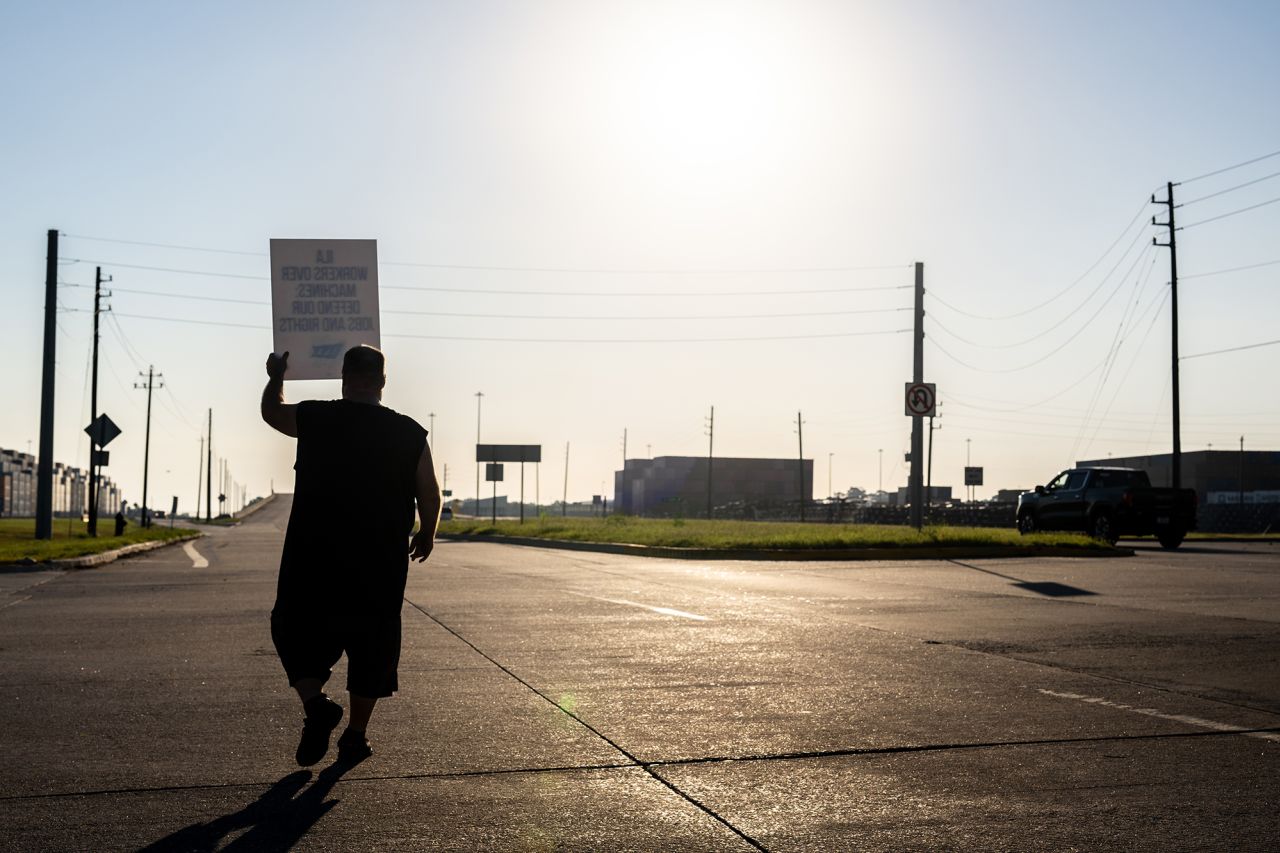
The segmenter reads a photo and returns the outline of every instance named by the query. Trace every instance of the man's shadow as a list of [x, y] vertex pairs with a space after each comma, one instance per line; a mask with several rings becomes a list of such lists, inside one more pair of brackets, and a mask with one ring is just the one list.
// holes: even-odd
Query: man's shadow
[[307, 770], [294, 771], [276, 782], [255, 801], [236, 811], [205, 823], [192, 824], [141, 849], [145, 853], [200, 853], [217, 850], [226, 837], [238, 831], [247, 829], [243, 834], [220, 849], [227, 851], [290, 851], [312, 827], [340, 801], [336, 799], [326, 799], [335, 785], [355, 763], [336, 762], [320, 772], [308, 787], [312, 774]]

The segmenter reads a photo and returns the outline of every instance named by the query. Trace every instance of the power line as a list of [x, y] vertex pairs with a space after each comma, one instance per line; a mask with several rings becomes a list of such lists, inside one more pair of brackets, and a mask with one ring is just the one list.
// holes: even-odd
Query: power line
[[1226, 218], [1242, 213], [1250, 211], [1279, 202], [1280, 202], [1280, 196], [1266, 201], [1236, 210], [1184, 225], [1180, 226], [1178, 230], [1182, 230]]
[[[943, 300], [931, 291], [927, 291], [926, 295], [958, 314], [976, 319], [995, 321], [1000, 321], [1024, 316], [1045, 307], [1063, 296], [1091, 274], [1108, 256], [1142, 217], [1149, 204], [1145, 199], [1135, 215], [1110, 245], [1086, 270], [1066, 287], [1047, 300], [1024, 310], [1006, 315], [985, 315], [968, 312], [958, 308]], [[1116, 268], [1132, 248], [1132, 243], [1117, 262]], [[1133, 243], [1135, 244], [1143, 236], [1140, 231]]]
[[113, 292], [120, 293], [128, 293], [173, 298], [225, 303], [256, 305], [261, 306], [269, 306], [271, 302], [263, 300], [249, 300], [224, 297], [214, 297], [190, 294], [179, 294], [148, 290], [125, 288], [113, 288]]
[[[1121, 350], [1133, 331], [1145, 317], [1134, 317], [1127, 332], [1124, 328], [1129, 319], [1129, 311], [1123, 316], [1108, 354], [1109, 363], [1105, 367], [1094, 396], [1085, 414], [1077, 442], [1082, 438], [1107, 382], [1118, 363]], [[1106, 406], [1096, 420], [1093, 431], [1083, 448], [1091, 447], [1119, 394], [1137, 362], [1144, 346], [1172, 291], [1168, 289], [1161, 300], [1151, 302], [1155, 310], [1143, 336], [1139, 342], [1127, 367]], [[1136, 307], [1155, 267], [1155, 258], [1141, 282], [1139, 295], [1132, 307]], [[1076, 451], [1076, 443], [1072, 444], [1072, 456]]]
[[1280, 339], [1276, 339], [1237, 347], [1223, 349], [1195, 354], [1187, 356], [1181, 356], [1182, 360], [1186, 360], [1252, 349], [1270, 346], [1280, 344]]
[[1275, 172], [1268, 175], [1235, 186], [1179, 203], [1177, 207], [1181, 207], [1226, 194], [1237, 190], [1251, 186], [1276, 177], [1280, 177], [1280, 172]]
[[1280, 259], [1276, 259], [1268, 261], [1249, 265], [1207, 272], [1189, 275], [1179, 275], [1180, 280], [1184, 281], [1188, 279], [1208, 277], [1224, 274], [1255, 269], [1280, 264]]
[[[911, 329], [897, 329], [814, 334], [695, 338], [652, 338], [632, 339], [612, 338], [590, 339], [483, 337], [383, 333], [381, 337], [432, 340], [471, 342], [528, 343], [601, 344], [643, 344], [746, 342], [784, 340], [821, 339], [906, 334]], [[117, 316], [156, 321], [248, 329], [259, 331], [270, 330], [269, 326], [133, 314], [113, 311]]]
[[990, 412], [1003, 413], [1015, 413], [1037, 408], [1064, 395], [1078, 386], [1104, 366], [1106, 359], [1104, 358], [1076, 380], [1059, 391], [1038, 401], [1013, 408], [1000, 409], [989, 406], [983, 406], [962, 402], [963, 398], [956, 398], [954, 394], [948, 393], [947, 402], [954, 402], [958, 405]]
[[[900, 264], [792, 267], [732, 268], [620, 268], [598, 267], [550, 267], [505, 265], [458, 264], [383, 260], [380, 265], [418, 268], [481, 271], [579, 274], [661, 275], [742, 274], [820, 273], [878, 271], [911, 268], [911, 264]], [[254, 257], [267, 257], [268, 253], [99, 237], [63, 234], [67, 238], [119, 244]]]
[[62, 236], [73, 239], [118, 244], [191, 251], [248, 256], [266, 257], [267, 253], [261, 252], [254, 252], [163, 243], [70, 234], [63, 233]]
[[[1012, 368], [983, 368], [968, 363], [956, 357], [936, 342], [935, 338], [928, 338], [929, 342], [945, 356], [961, 366], [979, 372], [1001, 374], [1018, 372], [1039, 365], [1062, 350], [1088, 329], [1107, 306], [1121, 291], [1129, 276], [1152, 248], [1148, 246], [1135, 259], [1129, 270], [1122, 276], [1110, 294], [1100, 305], [1093, 315], [1074, 333], [1056, 347], [1035, 361]], [[959, 339], [955, 334], [935, 320], [930, 320], [934, 325]]]
[[[574, 321], [686, 321], [794, 318], [902, 312], [911, 311], [910, 307], [836, 310], [813, 312], [721, 315], [547, 315], [477, 313], [411, 310], [405, 309], [380, 309], [380, 313], [394, 315], [432, 316], [460, 318]], [[271, 302], [264, 300], [250, 300], [125, 288], [115, 288], [114, 293], [127, 293], [179, 299], [261, 306], [270, 306]]]
[[[737, 297], [884, 291], [911, 289], [912, 285], [888, 285], [836, 288], [734, 291], [636, 291], [629, 292], [524, 290], [441, 287], [379, 284], [380, 289], [494, 295], [628, 297], [707, 297], [730, 296]], [[112, 267], [178, 274], [216, 277], [255, 281], [270, 281], [269, 276], [239, 274], [216, 271], [183, 269], [83, 259], [67, 258], [68, 261]]]
[[1177, 183], [1184, 184], [1214, 176], [1275, 157], [1280, 155], [1280, 150], [1278, 150], [1247, 161], [1213, 171], [1190, 178], [1184, 179]]

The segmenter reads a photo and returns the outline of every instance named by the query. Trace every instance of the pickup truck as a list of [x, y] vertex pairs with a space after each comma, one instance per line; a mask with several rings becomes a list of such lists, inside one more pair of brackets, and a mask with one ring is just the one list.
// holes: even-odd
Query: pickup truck
[[1113, 544], [1122, 535], [1138, 536], [1154, 534], [1165, 549], [1177, 548], [1190, 530], [1196, 527], [1197, 495], [1193, 489], [1153, 488], [1145, 471], [1119, 467], [1068, 468], [1048, 483], [1020, 496], [1016, 516], [1018, 530], [1023, 534], [1044, 530], [1078, 530]]

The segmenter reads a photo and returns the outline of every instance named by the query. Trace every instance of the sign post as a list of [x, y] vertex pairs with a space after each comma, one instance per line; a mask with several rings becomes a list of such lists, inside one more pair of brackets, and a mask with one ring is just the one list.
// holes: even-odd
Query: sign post
[[[507, 462], [520, 462], [521, 468], [520, 523], [524, 521], [524, 470], [523, 466], [525, 462], [536, 463], [541, 462], [541, 445], [506, 445], [476, 444], [476, 462], [496, 463]], [[487, 464], [486, 469], [486, 480], [490, 479], [489, 470], [495, 466], [498, 470], [498, 480], [502, 479], [501, 473], [502, 465]], [[494, 512], [496, 521], [496, 480], [495, 483], [495, 507]]]
[[98, 512], [100, 500], [99, 491], [100, 468], [108, 463], [108, 453], [101, 449], [121, 434], [121, 429], [103, 412], [84, 429], [91, 439], [90, 468], [90, 486], [89, 529], [92, 535], [96, 535]]
[[376, 240], [271, 239], [270, 244], [273, 320], [273, 347], [276, 354], [291, 353], [286, 379], [295, 380], [340, 378], [342, 357], [349, 348], [363, 344], [380, 348], [377, 253]]
[[496, 525], [496, 485], [503, 480], [504, 467], [501, 463], [486, 463], [485, 470], [485, 480], [493, 483], [493, 496], [491, 504], [491, 522]]
[[971, 487], [980, 486], [984, 485], [983, 478], [983, 467], [979, 466], [966, 466], [964, 469], [964, 484], [969, 490], [969, 501], [974, 500], [974, 495]]

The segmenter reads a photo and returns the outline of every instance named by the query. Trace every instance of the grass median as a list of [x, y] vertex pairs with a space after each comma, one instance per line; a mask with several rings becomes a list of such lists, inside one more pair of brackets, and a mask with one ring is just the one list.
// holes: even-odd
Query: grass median
[[1115, 551], [1107, 544], [1077, 533], [1042, 533], [1024, 536], [1012, 529], [945, 526], [927, 526], [919, 532], [908, 526], [664, 519], [638, 518], [620, 515], [603, 518], [569, 518], [546, 516], [520, 523], [514, 520], [455, 519], [440, 524], [441, 534], [470, 538], [519, 537], [604, 544], [621, 544], [730, 551], [745, 550], [848, 550], [883, 549], [928, 550], [960, 548], [1075, 549], [1082, 551]]
[[[197, 532], [187, 528], [162, 526], [158, 523], [145, 529], [133, 524], [127, 526], [123, 536], [100, 535], [96, 538], [88, 536], [86, 523], [77, 519], [55, 518], [53, 522], [53, 538], [49, 540], [34, 540], [35, 520], [31, 518], [0, 519], [0, 564], [15, 563], [27, 560], [38, 562], [84, 556], [103, 552], [142, 542], [161, 541], [179, 538]], [[110, 517], [99, 520], [99, 532], [114, 531], [114, 520]]]

